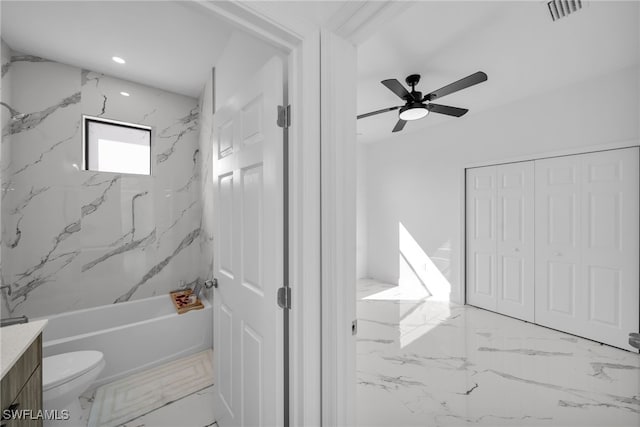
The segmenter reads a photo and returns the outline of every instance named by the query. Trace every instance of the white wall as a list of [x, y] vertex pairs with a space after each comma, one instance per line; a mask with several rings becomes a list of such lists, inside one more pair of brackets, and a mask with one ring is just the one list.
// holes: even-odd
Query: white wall
[[215, 111], [219, 108], [240, 88], [245, 84], [247, 80], [256, 72], [273, 56], [281, 54], [280, 51], [262, 41], [243, 32], [235, 31], [231, 36], [220, 58], [215, 67]]
[[359, 188], [366, 194], [367, 262], [366, 276], [397, 284], [400, 273], [399, 244], [401, 224], [433, 263], [417, 254], [414, 268], [428, 287], [436, 282], [442, 285], [444, 277], [451, 286], [451, 300], [461, 301], [463, 293], [461, 281], [463, 201], [463, 168], [471, 162], [495, 162], [523, 155], [541, 156], [557, 150], [625, 141], [639, 141], [639, 118], [640, 70], [635, 66], [593, 79], [474, 115], [473, 109], [465, 116], [419, 132], [397, 135], [365, 147], [366, 185]]
[[356, 278], [368, 278], [367, 263], [367, 201], [366, 194], [367, 180], [366, 147], [363, 145], [357, 145], [357, 192], [356, 209], [357, 213], [356, 224]]

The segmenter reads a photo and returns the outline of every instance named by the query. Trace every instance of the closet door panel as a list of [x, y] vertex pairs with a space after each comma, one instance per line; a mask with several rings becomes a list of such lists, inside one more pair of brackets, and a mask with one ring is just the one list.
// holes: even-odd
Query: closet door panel
[[536, 181], [536, 291], [535, 322], [544, 325], [622, 348], [632, 349], [627, 342], [629, 332], [638, 332], [640, 299], [639, 284], [639, 199], [639, 148], [631, 148], [535, 161]]
[[466, 216], [467, 252], [466, 256], [467, 270], [467, 302], [472, 305], [495, 311], [497, 307], [496, 287], [497, 279], [496, 254], [496, 166], [489, 166], [480, 168], [468, 169], [466, 173]]
[[533, 321], [534, 315], [534, 203], [534, 167], [533, 162], [519, 162], [497, 166], [497, 250], [496, 254], [498, 275], [497, 280], [497, 312], [524, 320]]
[[579, 284], [581, 283], [580, 254], [581, 237], [580, 206], [581, 169], [580, 160], [576, 155], [535, 161], [535, 323], [574, 333], [579, 331], [579, 319], [577, 308], [580, 304]]
[[583, 221], [581, 233], [584, 238], [582, 254], [582, 274], [584, 278], [584, 336], [623, 348], [633, 349], [628, 343], [628, 333], [638, 332], [640, 295], [639, 290], [638, 240], [640, 211], [639, 207], [638, 168], [639, 152], [638, 147], [587, 154], [582, 156], [583, 187], [582, 212]]

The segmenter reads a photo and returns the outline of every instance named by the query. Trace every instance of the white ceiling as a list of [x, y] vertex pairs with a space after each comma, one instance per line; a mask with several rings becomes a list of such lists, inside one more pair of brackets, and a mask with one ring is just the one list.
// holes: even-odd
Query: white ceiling
[[[13, 49], [19, 52], [42, 57], [193, 97], [197, 97], [205, 84], [211, 69], [221, 55], [233, 29], [228, 23], [197, 7], [192, 7], [186, 2], [150, 1], [1, 1], [2, 12], [1, 34], [6, 43]], [[111, 60], [112, 56], [120, 56], [127, 61], [125, 65], [119, 65]]]
[[[461, 120], [478, 112], [634, 64], [639, 62], [638, 2], [582, 2], [588, 6], [575, 14], [554, 23], [549, 17], [545, 1], [490, 2], [486, 1], [415, 1], [402, 13], [380, 27], [379, 31], [358, 46], [358, 114], [398, 104], [399, 99], [378, 82], [384, 78], [396, 78], [402, 82], [407, 74], [422, 73], [422, 80], [418, 88], [426, 93], [479, 70], [486, 71], [489, 81], [441, 99], [440, 103], [471, 109], [467, 116], [458, 119], [431, 113], [426, 119], [406, 124], [404, 134], [450, 120]], [[227, 22], [186, 1], [2, 1], [2, 37], [14, 50], [47, 58], [191, 96], [198, 96], [211, 68], [220, 56], [234, 28]], [[283, 23], [308, 28], [326, 23], [346, 5], [345, 1], [249, 2], [243, 4]], [[391, 130], [397, 119], [397, 112], [391, 112], [358, 121], [359, 141], [370, 142], [395, 136]], [[123, 66], [114, 63], [110, 58], [115, 55], [125, 58], [128, 62]]]
[[260, 14], [301, 35], [304, 35], [330, 22], [335, 15], [342, 12], [349, 2], [361, 1], [359, 0], [260, 0], [242, 0], [241, 3], [247, 9], [256, 11]]
[[[431, 113], [424, 119], [408, 123], [402, 133], [414, 132], [446, 121], [462, 120], [471, 115], [530, 96], [541, 95], [560, 87], [639, 63], [640, 51], [638, 24], [640, 15], [638, 2], [582, 2], [588, 6], [574, 14], [552, 23], [545, 1], [509, 2], [443, 2], [415, 2], [408, 10], [392, 20], [358, 47], [358, 114], [402, 104], [401, 100], [379, 83], [383, 79], [396, 78], [403, 83], [407, 74], [418, 73], [423, 77], [417, 89], [427, 93], [477, 71], [488, 73], [488, 81], [438, 100], [442, 104], [468, 108], [470, 113], [460, 119]], [[358, 121], [358, 141], [372, 142], [399, 136], [390, 132], [397, 120], [397, 112], [390, 112]], [[594, 106], [598, 95], [594, 93]]]

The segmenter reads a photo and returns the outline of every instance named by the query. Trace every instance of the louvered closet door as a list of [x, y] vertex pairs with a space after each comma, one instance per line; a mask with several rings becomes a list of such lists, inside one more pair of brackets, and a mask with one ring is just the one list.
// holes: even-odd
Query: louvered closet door
[[634, 350], [627, 343], [628, 332], [638, 332], [639, 322], [638, 223], [639, 219], [638, 148], [632, 148], [541, 160], [536, 161], [536, 287], [535, 321], [540, 324], [619, 347]]
[[466, 228], [467, 240], [466, 244], [467, 252], [466, 256], [467, 272], [467, 303], [479, 307], [494, 311], [497, 309], [497, 301], [496, 246], [497, 242], [496, 233], [496, 166], [468, 169], [466, 173]]
[[533, 162], [520, 162], [498, 166], [496, 170], [497, 178], [497, 210], [497, 312], [528, 321], [534, 321], [534, 167]]

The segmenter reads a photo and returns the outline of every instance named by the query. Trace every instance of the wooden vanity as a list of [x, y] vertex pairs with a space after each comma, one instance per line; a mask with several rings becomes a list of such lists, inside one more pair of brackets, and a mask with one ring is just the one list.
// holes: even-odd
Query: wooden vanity
[[[5, 327], [0, 329], [0, 338], [2, 347], [0, 363], [2, 371], [1, 387], [1, 400], [0, 427], [39, 427], [43, 425], [42, 414], [43, 405], [42, 382], [42, 331], [48, 321], [44, 320], [25, 324]], [[31, 411], [22, 413], [22, 419], [6, 419], [7, 411]]]

